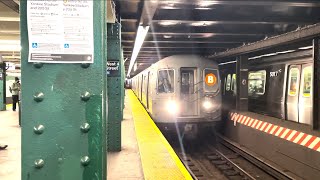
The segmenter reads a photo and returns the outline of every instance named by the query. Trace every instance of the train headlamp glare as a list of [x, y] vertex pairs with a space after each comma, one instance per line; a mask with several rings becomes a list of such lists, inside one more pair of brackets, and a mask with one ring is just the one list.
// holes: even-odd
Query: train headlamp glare
[[213, 104], [212, 103], [208, 101], [204, 101], [202, 105], [203, 105], [203, 106], [206, 110], [210, 110], [213, 106]]
[[166, 110], [171, 114], [177, 114], [178, 110], [178, 106], [176, 102], [172, 100], [169, 100], [166, 105]]

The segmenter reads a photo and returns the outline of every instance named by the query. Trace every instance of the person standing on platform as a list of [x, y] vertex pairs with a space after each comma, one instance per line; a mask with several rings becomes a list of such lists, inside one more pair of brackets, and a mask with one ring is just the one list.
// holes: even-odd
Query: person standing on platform
[[21, 87], [20, 82], [18, 77], [15, 77], [15, 81], [12, 85], [10, 90], [12, 94], [13, 106], [13, 111], [16, 111], [16, 103], [18, 103], [19, 99], [19, 95], [20, 89]]

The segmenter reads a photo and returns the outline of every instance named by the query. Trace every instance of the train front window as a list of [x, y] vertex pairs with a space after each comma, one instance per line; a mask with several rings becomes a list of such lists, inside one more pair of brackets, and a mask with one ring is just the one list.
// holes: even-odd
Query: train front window
[[306, 97], [310, 97], [312, 82], [312, 67], [310, 66], [303, 68], [303, 96]]
[[226, 86], [226, 91], [230, 91], [231, 83], [231, 75], [229, 74], [227, 75]]
[[299, 84], [298, 80], [300, 73], [298, 68], [291, 68], [289, 74], [289, 95], [294, 96], [297, 94], [298, 86], [298, 82]]
[[266, 71], [264, 70], [259, 70], [261, 71], [249, 72], [248, 80], [249, 82], [248, 91], [249, 95], [263, 95], [265, 92], [266, 75]]
[[170, 93], [174, 92], [174, 70], [170, 69], [167, 69], [163, 70], [159, 70], [158, 73], [158, 80], [157, 87], [158, 93]]
[[[219, 76], [218, 71], [217, 69], [213, 69], [205, 68], [203, 72], [203, 77], [205, 82], [204, 85], [204, 91], [207, 92], [214, 92], [218, 91], [219, 85], [218, 86], [219, 82]], [[230, 90], [230, 87], [229, 88]]]

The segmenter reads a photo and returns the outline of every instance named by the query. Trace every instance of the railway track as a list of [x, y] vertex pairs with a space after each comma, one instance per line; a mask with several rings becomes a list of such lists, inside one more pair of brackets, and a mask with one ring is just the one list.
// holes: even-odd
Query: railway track
[[[230, 142], [219, 135], [214, 135], [213, 137], [201, 138], [202, 140], [197, 141], [197, 143], [189, 143], [191, 142], [183, 143], [184, 147], [181, 148], [178, 144], [182, 143], [172, 142], [174, 148], [181, 160], [190, 172], [194, 179], [204, 180], [205, 179], [216, 179], [245, 180], [257, 180], [290, 179], [294, 179], [279, 171], [273, 167], [252, 156], [252, 155], [237, 147]], [[210, 139], [210, 141], [204, 140], [202, 139]]]

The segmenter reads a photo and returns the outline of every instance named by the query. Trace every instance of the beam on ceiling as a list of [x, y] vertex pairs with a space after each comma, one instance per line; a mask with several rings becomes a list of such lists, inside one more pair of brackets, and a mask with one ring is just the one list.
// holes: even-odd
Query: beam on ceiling
[[[293, 0], [289, 1], [285, 0], [267, 0], [269, 1], [263, 0], [202, 0], [203, 5], [204, 3], [208, 6], [213, 5], [221, 5], [242, 6], [280, 6], [307, 7], [320, 7], [320, 2], [316, 0], [304, 0], [306, 1], [298, 0]], [[161, 0], [161, 5], [175, 4], [182, 4], [197, 5], [201, 6], [201, 2], [200, 4], [199, 1], [181, 0], [176, 0], [173, 2], [169, 0], [163, 0], [162, 2]]]
[[235, 48], [224, 52], [218, 53], [214, 55], [209, 56], [209, 58], [216, 60], [229, 57], [236, 56], [243, 54], [247, 54], [252, 52], [259, 51], [274, 47], [278, 47], [284, 45], [290, 44], [320, 36], [320, 23], [313, 25], [303, 28], [299, 30], [290, 32], [285, 34], [273, 37], [244, 46]]
[[0, 0], [1, 4], [2, 3], [14, 11], [18, 13], [19, 13], [19, 5], [13, 0]]
[[[264, 33], [259, 33], [261, 34], [253, 33], [236, 33], [238, 32], [230, 33], [221, 33], [203, 32], [150, 32], [147, 34], [152, 35], [173, 35], [182, 36], [191, 35], [198, 36], [196, 35], [213, 36], [218, 36], [222, 35], [231, 36], [236, 36], [240, 35], [247, 36], [256, 36], [267, 35]], [[131, 31], [132, 32], [122, 32], [123, 35], [135, 35], [135, 32]]]

